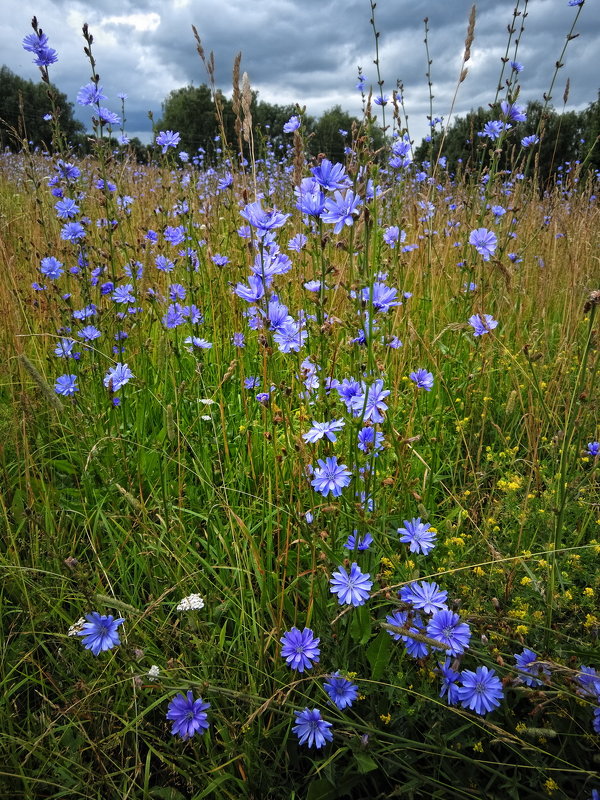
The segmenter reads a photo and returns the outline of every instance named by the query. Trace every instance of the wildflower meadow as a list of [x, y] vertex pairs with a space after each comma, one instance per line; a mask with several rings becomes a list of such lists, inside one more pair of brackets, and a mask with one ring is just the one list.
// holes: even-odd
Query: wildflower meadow
[[[544, 125], [531, 130], [520, 97], [518, 2], [489, 122], [475, 133], [478, 157], [451, 170], [444, 155], [444, 123], [433, 120], [429, 159], [416, 160], [406, 114], [411, 92], [384, 92], [376, 55], [373, 82], [358, 72], [365, 118], [349, 132], [343, 160], [309, 154], [301, 106], [275, 138], [253, 135], [248, 80], [234, 78], [237, 140], [221, 136], [214, 156], [180, 149], [180, 131], [155, 128], [149, 164], [137, 161], [124, 129], [127, 98], [105, 96], [97, 70], [92, 32], [84, 25], [82, 43], [91, 67], [76, 100], [90, 111], [92, 155], [76, 156], [62, 132], [51, 86], [52, 67], [61, 56], [35, 18], [23, 42], [47, 87], [52, 146], [0, 153], [0, 336], [4, 352], [0, 404], [1, 797], [158, 800], [334, 798], [600, 798], [600, 713], [599, 580], [600, 530], [598, 386], [600, 175], [589, 165], [595, 142], [582, 143], [581, 158], [540, 180], [538, 152]], [[477, 20], [471, 12], [456, 91], [466, 79]], [[570, 1], [575, 26], [584, 4]]]

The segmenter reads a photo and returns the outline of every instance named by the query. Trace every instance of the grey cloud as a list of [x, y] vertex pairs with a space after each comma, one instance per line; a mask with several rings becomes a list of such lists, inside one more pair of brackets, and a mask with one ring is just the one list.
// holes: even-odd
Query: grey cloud
[[[192, 0], [187, 6], [148, 0], [36, 0], [37, 17], [61, 59], [50, 71], [54, 81], [74, 102], [78, 88], [89, 79], [89, 69], [82, 51], [83, 41], [73, 20], [87, 20], [95, 37], [94, 50], [105, 90], [113, 102], [107, 104], [117, 110], [116, 92], [127, 91], [128, 130], [149, 130], [148, 109], [159, 115], [161, 103], [172, 89], [191, 83], [202, 83], [208, 80], [195, 48], [190, 25], [196, 24], [206, 50], [215, 52], [217, 85], [230, 94], [233, 58], [240, 49], [243, 53], [242, 67], [265, 100], [284, 104], [299, 102], [316, 115], [337, 102], [353, 114], [360, 115], [360, 95], [354, 88], [358, 64], [375, 87], [374, 39], [367, 0], [256, 0], [251, 5], [245, 0]], [[379, 0], [375, 10], [384, 90], [389, 95], [399, 79], [403, 82], [412, 135], [417, 139], [426, 133], [429, 104], [425, 75], [426, 67], [423, 18], [428, 15], [435, 115], [448, 113], [458, 77], [471, 0], [416, 0], [409, 2]], [[565, 0], [538, 0], [531, 2], [518, 57], [526, 66], [521, 76], [522, 102], [540, 97], [548, 88], [553, 71], [576, 11]], [[494, 100], [515, 0], [482, 0], [478, 3], [476, 30], [468, 78], [461, 86], [454, 111], [458, 115]], [[581, 36], [571, 42], [553, 94], [555, 106], [561, 107], [565, 80], [571, 78], [570, 107], [582, 107], [595, 99], [598, 88], [595, 66], [600, 43], [600, 17], [584, 6], [578, 27]], [[18, 74], [36, 79], [38, 71], [20, 45], [22, 37], [29, 32], [30, 15], [19, 10], [8, 17], [0, 32], [0, 45], [5, 63]], [[141, 31], [126, 25], [104, 22], [108, 17], [142, 13], [157, 13], [162, 21], [155, 30]], [[89, 121], [88, 109], [76, 110], [83, 122]]]

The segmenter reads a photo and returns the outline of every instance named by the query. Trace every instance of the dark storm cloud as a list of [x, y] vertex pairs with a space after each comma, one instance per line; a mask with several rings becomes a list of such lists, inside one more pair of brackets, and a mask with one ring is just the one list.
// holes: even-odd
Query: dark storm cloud
[[[148, 109], [160, 117], [160, 104], [173, 88], [208, 81], [196, 50], [190, 26], [195, 23], [206, 51], [215, 53], [217, 85], [229, 95], [233, 60], [238, 50], [243, 52], [242, 66], [262, 99], [281, 104], [300, 102], [314, 116], [335, 104], [360, 115], [360, 94], [354, 89], [359, 64], [376, 90], [373, 33], [368, 0], [242, 0], [96, 0], [37, 0], [34, 11], [61, 59], [50, 71], [54, 81], [74, 102], [78, 88], [89, 79], [89, 67], [82, 52], [81, 23], [86, 20], [95, 36], [94, 50], [109, 106], [117, 110], [116, 92], [127, 92], [127, 129], [134, 132], [149, 131]], [[429, 112], [423, 18], [429, 17], [429, 39], [435, 115], [448, 115], [459, 74], [471, 0], [379, 0], [375, 11], [384, 91], [390, 95], [398, 80], [402, 80], [412, 135], [418, 139], [426, 132], [426, 116]], [[517, 57], [526, 67], [521, 75], [522, 101], [539, 98], [548, 90], [556, 62], [577, 9], [568, 6], [567, 0], [531, 0]], [[494, 100], [507, 40], [507, 27], [512, 21], [515, 0], [485, 0], [477, 4], [477, 21], [468, 78], [461, 86], [453, 112], [459, 115]], [[568, 107], [581, 108], [596, 98], [598, 87], [596, 64], [600, 41], [600, 19], [589, 0], [576, 29], [582, 35], [570, 43], [553, 92], [553, 103], [560, 109], [567, 76], [571, 82]], [[29, 29], [30, 13], [14, 1], [12, 12], [6, 16], [0, 35], [3, 60], [17, 74], [36, 79], [37, 70], [19, 44]], [[87, 123], [89, 110], [78, 109], [78, 116]]]

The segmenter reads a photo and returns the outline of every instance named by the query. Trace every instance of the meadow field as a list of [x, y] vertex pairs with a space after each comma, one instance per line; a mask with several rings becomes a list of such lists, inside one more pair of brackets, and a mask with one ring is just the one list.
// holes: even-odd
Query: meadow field
[[[542, 185], [534, 145], [514, 138], [519, 115], [518, 70], [507, 67], [493, 127], [481, 133], [481, 159], [449, 171], [442, 150], [416, 164], [398, 96], [389, 98], [385, 146], [373, 150], [374, 97], [365, 89], [365, 119], [353, 132], [344, 163], [308, 158], [301, 113], [288, 124], [284, 147], [250, 136], [243, 91], [238, 104], [239, 142], [222, 142], [217, 160], [180, 152], [178, 131], [158, 131], [151, 164], [138, 164], [125, 145], [116, 145], [91, 82], [87, 95], [98, 108], [93, 157], [75, 158], [57, 132], [53, 151], [0, 154], [0, 340], [4, 356], [0, 392], [0, 605], [0, 797], [158, 800], [334, 798], [598, 798], [600, 790], [600, 704], [598, 331], [600, 296], [598, 175], [584, 162], [566, 164]], [[35, 31], [30, 51], [43, 62], [48, 46]], [[510, 151], [512, 169], [500, 169], [500, 157]]]

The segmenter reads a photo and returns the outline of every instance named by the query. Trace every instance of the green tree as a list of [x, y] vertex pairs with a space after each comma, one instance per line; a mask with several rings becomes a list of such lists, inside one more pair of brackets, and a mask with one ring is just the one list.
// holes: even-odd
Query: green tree
[[600, 170], [600, 90], [597, 99], [593, 102], [581, 113], [582, 119], [582, 139], [584, 140], [582, 144], [582, 158], [586, 160], [588, 168], [596, 171]]
[[[32, 145], [50, 149], [52, 136], [51, 124], [43, 118], [50, 110], [48, 95], [48, 87], [41, 81], [37, 83], [22, 78], [14, 73], [7, 66], [1, 66], [0, 71], [0, 148], [21, 149], [23, 141], [29, 141]], [[77, 144], [85, 127], [73, 117], [73, 106], [67, 99], [66, 95], [52, 87], [56, 95], [57, 106], [60, 111], [60, 125], [68, 143]]]
[[[342, 110], [341, 106], [336, 105], [322, 114], [313, 127], [313, 135], [309, 142], [310, 151], [315, 156], [321, 153], [325, 154], [329, 159], [335, 162], [343, 162], [345, 158], [344, 150], [351, 142], [353, 124], [358, 125], [358, 120]], [[340, 134], [340, 130], [345, 132]]]
[[[550, 106], [545, 107], [540, 101], [530, 101], [526, 107], [527, 120], [514, 124], [503, 142], [498, 167], [502, 170], [511, 170], [517, 163], [524, 166], [528, 155], [521, 146], [521, 138], [538, 133], [541, 142], [536, 146], [536, 165], [540, 185], [544, 185], [555, 174], [559, 166], [579, 159], [585, 151], [580, 140], [585, 137], [586, 125], [589, 129], [588, 142], [593, 135], [594, 126], [598, 113], [594, 103], [584, 112], [571, 111], [560, 113]], [[460, 169], [478, 171], [489, 164], [497, 144], [486, 137], [478, 136], [488, 121], [502, 118], [499, 110], [479, 108], [462, 117], [456, 118], [443, 137], [440, 133], [435, 134], [432, 141], [423, 140], [415, 152], [416, 163], [437, 158], [438, 153], [446, 157], [449, 169], [453, 171]]]
[[212, 156], [215, 148], [215, 137], [220, 134], [215, 107], [210, 89], [205, 84], [197, 87], [188, 86], [172, 91], [162, 104], [162, 117], [157, 124], [158, 130], [170, 130], [177, 131], [181, 137], [180, 148], [194, 155], [201, 146]]

